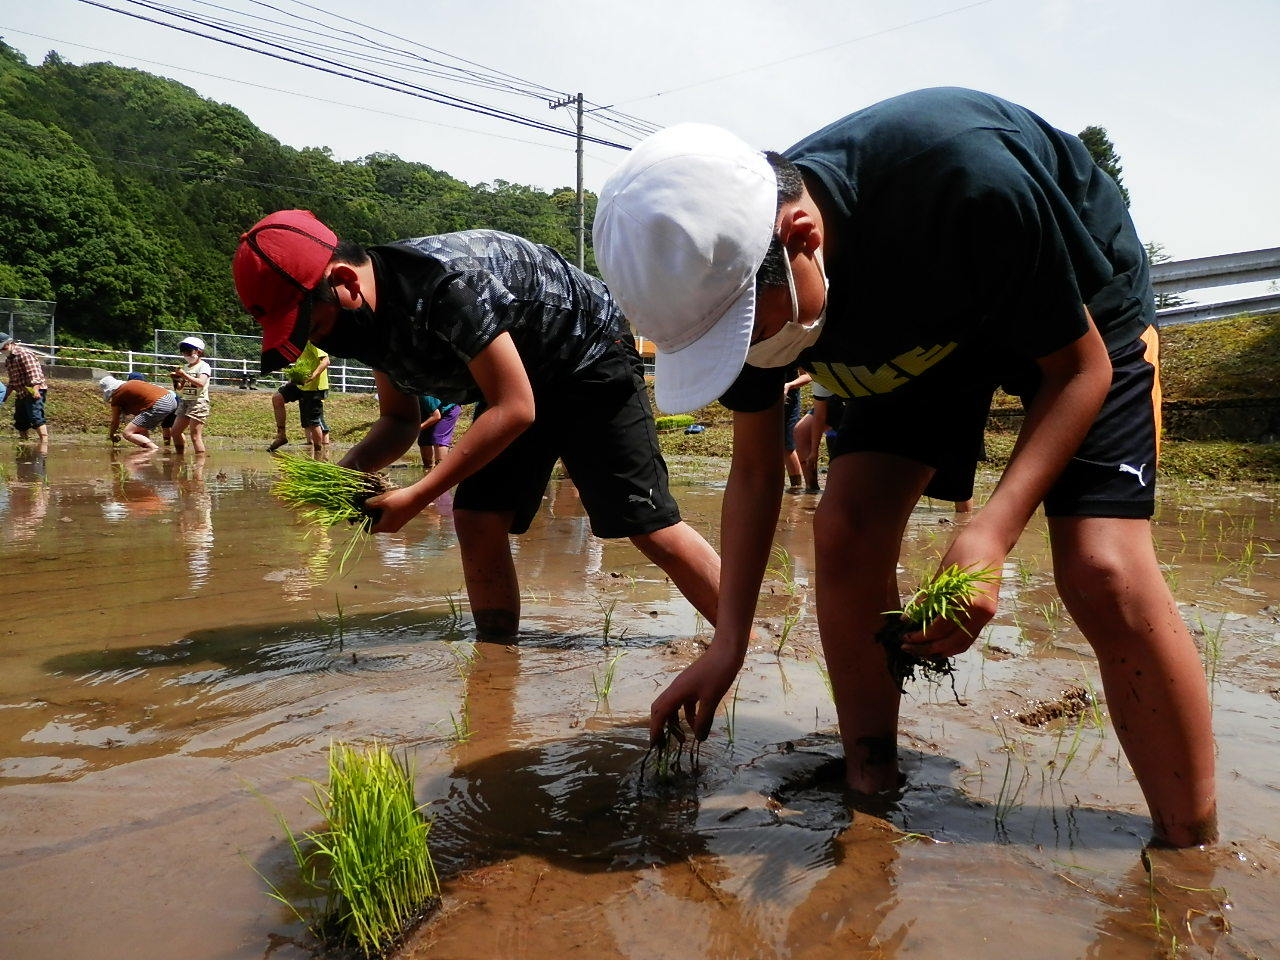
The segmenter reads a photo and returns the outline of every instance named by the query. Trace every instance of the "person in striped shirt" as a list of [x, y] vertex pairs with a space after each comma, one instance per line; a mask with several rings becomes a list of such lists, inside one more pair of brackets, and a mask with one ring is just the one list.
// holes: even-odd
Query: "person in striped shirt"
[[47, 391], [47, 384], [39, 358], [33, 351], [21, 345], [7, 334], [0, 333], [0, 355], [4, 358], [8, 381], [8, 393], [14, 396], [14, 425], [22, 440], [27, 440], [29, 431], [34, 429], [40, 442], [47, 441], [48, 435], [44, 412], [44, 404]]

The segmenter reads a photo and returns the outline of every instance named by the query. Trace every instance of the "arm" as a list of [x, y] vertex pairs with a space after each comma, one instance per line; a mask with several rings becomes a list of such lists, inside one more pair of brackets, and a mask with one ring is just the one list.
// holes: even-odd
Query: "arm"
[[112, 414], [108, 434], [109, 438], [114, 444], [118, 439], [118, 430], [121, 417], [121, 407], [112, 404]]
[[310, 383], [315, 382], [329, 367], [331, 363], [331, 358], [326, 355], [316, 365], [314, 369], [303, 383]]
[[721, 575], [716, 627], [710, 647], [668, 687], [651, 706], [650, 739], [657, 743], [668, 723], [677, 719], [681, 709], [699, 741], [708, 737], [716, 708], [736, 676], [744, 660], [760, 588], [776, 528], [783, 487], [782, 403], [780, 398], [770, 409], [757, 413], [735, 413], [732, 461], [722, 508], [721, 527]]
[[[531, 383], [510, 334], [502, 333], [475, 356], [469, 365], [470, 371], [485, 398], [486, 408], [452, 449], [451, 455], [414, 485], [370, 499], [369, 507], [383, 510], [381, 519], [373, 528], [375, 532], [394, 532], [443, 493], [487, 464], [534, 422], [535, 406]], [[409, 399], [414, 405], [412, 435], [400, 452], [404, 452], [417, 434], [419, 421], [416, 401]]]
[[420, 412], [416, 399], [398, 390], [387, 375], [379, 371], [374, 371], [379, 403], [379, 416], [363, 439], [351, 448], [339, 463], [343, 466], [364, 471], [376, 471], [395, 461], [409, 449], [417, 438]]
[[429, 428], [440, 421], [442, 418], [441, 410], [437, 408], [424, 420], [420, 423], [420, 429], [424, 430]]
[[812, 381], [812, 376], [807, 371], [801, 370], [798, 376], [793, 380], [787, 382], [784, 386], [784, 394], [788, 393], [805, 385]]
[[[1042, 376], [1041, 384], [1029, 408], [1009, 462], [993, 496], [956, 539], [941, 562], [940, 569], [954, 564], [977, 569], [994, 568], [998, 572], [1031, 516], [1079, 446], [1094, 421], [1111, 385], [1112, 367], [1105, 346], [1090, 316], [1087, 333], [1069, 345], [1037, 360]], [[999, 586], [997, 578], [973, 603], [960, 624], [942, 621], [925, 634], [906, 637], [908, 649], [919, 656], [948, 656], [966, 649], [995, 613]]]
[[193, 377], [181, 368], [175, 368], [173, 374], [175, 381], [179, 379], [191, 385], [202, 387], [209, 381], [209, 374], [203, 374]]

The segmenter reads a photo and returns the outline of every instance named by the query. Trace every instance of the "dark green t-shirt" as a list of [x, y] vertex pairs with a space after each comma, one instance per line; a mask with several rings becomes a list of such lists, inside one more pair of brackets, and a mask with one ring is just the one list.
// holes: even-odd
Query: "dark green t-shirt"
[[[1085, 303], [1110, 350], [1132, 342], [1155, 318], [1146, 255], [1115, 182], [1093, 162], [1084, 145], [1023, 108], [990, 95], [959, 88], [936, 88], [905, 94], [851, 114], [795, 144], [784, 155], [822, 182], [835, 205], [840, 256], [825, 263], [830, 283], [827, 321], [820, 339], [799, 358], [802, 366], [836, 395], [854, 398], [928, 389], [932, 374], [956, 363], [980, 364], [973, 374], [997, 382], [1079, 338], [1086, 331]], [[746, 369], [722, 400], [734, 410], [764, 409], [778, 399], [783, 372]]]

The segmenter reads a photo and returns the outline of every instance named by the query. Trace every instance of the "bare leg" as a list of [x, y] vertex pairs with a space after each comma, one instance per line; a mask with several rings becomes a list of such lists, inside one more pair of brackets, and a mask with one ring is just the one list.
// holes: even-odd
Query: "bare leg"
[[699, 533], [683, 521], [673, 525], [651, 533], [630, 538], [632, 542], [652, 562], [664, 571], [680, 591], [712, 626], [716, 621], [720, 572], [720, 558]]
[[1056, 578], [1064, 602], [1096, 653], [1114, 726], [1150, 808], [1157, 840], [1175, 846], [1191, 846], [1213, 841], [1217, 837], [1212, 720], [1206, 681], [1198, 653], [1159, 570], [1147, 520], [1107, 518], [1052, 518], [1050, 522]]
[[286, 430], [285, 409], [286, 403], [285, 398], [277, 392], [272, 395], [273, 412], [276, 426], [276, 435], [268, 449], [272, 451], [288, 443]]
[[785, 465], [788, 482], [790, 487], [794, 492], [798, 492], [802, 482], [802, 466], [797, 451], [794, 449], [785, 453]]
[[800, 456], [801, 471], [807, 493], [818, 490], [819, 485], [817, 458], [810, 460], [806, 454], [812, 450], [814, 445], [813, 439], [814, 421], [812, 414], [805, 414], [797, 424], [794, 434], [797, 451], [804, 451], [805, 455]]
[[171, 430], [171, 435], [175, 452], [182, 454], [185, 448], [184, 432], [192, 421], [185, 416], [180, 416], [175, 419], [174, 425]]
[[933, 471], [916, 462], [885, 454], [857, 453], [838, 457], [830, 466], [826, 491], [815, 513], [817, 615], [823, 649], [833, 689], [846, 760], [846, 779], [853, 789], [870, 794], [899, 786], [896, 740], [900, 693], [887, 668], [885, 654], [872, 637], [883, 622], [883, 611], [899, 607], [896, 566], [906, 522]]
[[420, 457], [424, 471], [429, 471], [433, 465], [433, 459], [432, 448], [428, 445], [419, 445]]
[[203, 431], [204, 425], [202, 422], [193, 420], [191, 423], [191, 438], [194, 451], [199, 454], [204, 454], [206, 450], [203, 439]]
[[122, 434], [125, 439], [131, 443], [147, 451], [155, 451], [159, 449], [151, 440], [148, 431], [130, 423], [125, 425], [122, 430]]
[[479, 638], [493, 640], [511, 640], [518, 632], [520, 613], [519, 587], [508, 537], [515, 516], [511, 511], [493, 512], [460, 509], [454, 511], [454, 522], [458, 537], [469, 601]]
[[320, 452], [324, 444], [323, 429], [318, 425], [305, 427], [305, 433], [311, 444], [313, 451]]
[[954, 513], [968, 513], [973, 511], [973, 500], [971, 498], [963, 501], [954, 501]]
[[46, 442], [48, 438], [48, 426], [43, 424], [36, 428], [37, 438], [40, 443]]

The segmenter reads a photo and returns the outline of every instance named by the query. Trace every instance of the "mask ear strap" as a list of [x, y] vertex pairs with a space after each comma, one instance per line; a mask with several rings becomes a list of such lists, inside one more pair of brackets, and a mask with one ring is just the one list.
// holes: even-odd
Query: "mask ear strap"
[[780, 241], [782, 256], [784, 263], [787, 279], [791, 308], [791, 323], [798, 323], [799, 317], [799, 308], [798, 299], [789, 253], [786, 248]]

